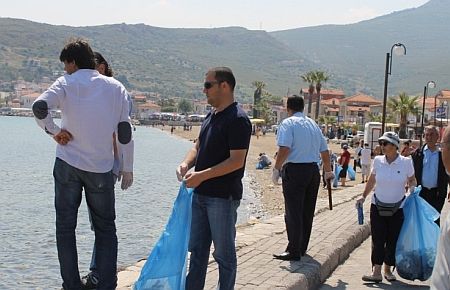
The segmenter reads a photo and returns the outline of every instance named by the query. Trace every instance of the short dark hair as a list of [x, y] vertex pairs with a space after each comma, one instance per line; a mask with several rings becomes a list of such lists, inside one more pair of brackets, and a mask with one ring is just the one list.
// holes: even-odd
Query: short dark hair
[[304, 108], [304, 100], [302, 96], [294, 95], [292, 95], [288, 97], [287, 102], [287, 108], [294, 111], [295, 112], [303, 112]]
[[86, 40], [79, 38], [74, 39], [70, 39], [64, 47], [61, 52], [60, 57], [61, 62], [67, 61], [68, 62], [73, 62], [77, 65], [78, 69], [95, 69], [95, 60], [93, 51], [89, 44]]
[[235, 78], [231, 69], [227, 67], [217, 67], [210, 69], [209, 72], [214, 72], [214, 76], [216, 81], [220, 83], [225, 82], [230, 86], [233, 92], [236, 84], [236, 82]]
[[98, 52], [94, 52], [94, 56], [95, 60], [97, 66], [101, 64], [105, 65], [105, 75], [109, 77], [111, 77], [113, 76], [113, 72], [108, 63], [102, 55]]

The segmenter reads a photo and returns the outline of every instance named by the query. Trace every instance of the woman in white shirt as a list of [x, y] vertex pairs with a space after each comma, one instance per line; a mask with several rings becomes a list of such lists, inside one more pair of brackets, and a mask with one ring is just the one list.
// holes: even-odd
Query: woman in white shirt
[[[409, 188], [413, 189], [416, 184], [412, 159], [401, 156], [398, 152], [399, 144], [399, 138], [397, 134], [393, 132], [386, 132], [378, 140], [380, 145], [383, 149], [384, 155], [376, 156], [373, 163], [372, 171], [361, 198], [357, 200], [357, 206], [362, 205], [370, 192], [374, 189], [374, 193], [371, 200], [370, 217], [371, 222], [372, 244], [371, 263], [372, 261], [372, 274], [362, 276], [362, 281], [375, 282], [381, 282], [383, 277], [389, 281], [395, 281], [396, 277], [392, 274], [391, 267], [395, 265], [395, 251], [397, 241], [404, 218], [402, 206], [403, 207], [405, 195], [405, 187], [408, 183]], [[381, 271], [384, 262], [384, 272], [382, 276]]]

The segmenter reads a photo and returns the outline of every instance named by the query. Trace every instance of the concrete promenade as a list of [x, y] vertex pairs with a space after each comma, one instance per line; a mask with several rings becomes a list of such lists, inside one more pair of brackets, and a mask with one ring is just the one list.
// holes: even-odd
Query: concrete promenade
[[[400, 278], [398, 274], [394, 273], [397, 276], [398, 280], [391, 283], [385, 280], [381, 284], [366, 283], [362, 281], [361, 277], [366, 274], [369, 274], [371, 270], [370, 260], [371, 244], [371, 239], [369, 238], [359, 247], [355, 251], [351, 253], [349, 258], [344, 263], [338, 267], [319, 289], [320, 290], [325, 290], [364, 289], [368, 289], [373, 288], [395, 290], [421, 289], [422, 290], [429, 289], [430, 280], [422, 282], [418, 280], [414, 281], [411, 281]], [[442, 211], [441, 216], [445, 218], [448, 214], [450, 209], [450, 204], [446, 202]]]
[[[272, 254], [281, 252], [286, 248], [287, 240], [283, 215], [278, 216], [253, 224], [238, 227], [237, 238], [238, 271], [236, 285], [236, 289], [317, 289], [340, 263], [344, 262], [352, 251], [362, 243], [370, 234], [370, 229], [367, 222], [369, 203], [366, 203], [365, 212], [365, 225], [357, 225], [357, 212], [355, 208], [355, 197], [360, 196], [364, 186], [360, 184], [353, 187], [340, 188], [333, 191], [333, 211], [328, 210], [328, 198], [322, 198], [318, 199], [312, 233], [307, 255], [297, 262], [282, 261], [273, 259]], [[118, 289], [122, 290], [129, 289], [136, 280], [145, 261], [141, 261], [135, 265], [127, 268], [119, 273]], [[211, 257], [208, 271], [205, 289], [216, 289], [218, 278], [218, 270], [216, 262]], [[282, 197], [280, 187], [280, 199]]]

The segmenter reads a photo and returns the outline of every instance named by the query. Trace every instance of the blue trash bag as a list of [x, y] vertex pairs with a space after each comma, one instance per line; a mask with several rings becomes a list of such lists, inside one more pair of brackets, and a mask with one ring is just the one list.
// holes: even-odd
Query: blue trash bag
[[404, 220], [397, 243], [395, 256], [397, 273], [403, 278], [412, 281], [416, 279], [424, 281], [430, 278], [433, 268], [435, 260], [438, 240], [440, 231], [439, 227], [434, 221], [439, 218], [439, 213], [421, 197], [419, 195], [421, 188], [419, 185], [415, 190], [406, 200], [403, 208], [404, 214]]
[[351, 181], [354, 181], [356, 177], [356, 173], [353, 168], [354, 167], [348, 166], [347, 172]]
[[335, 177], [333, 181], [333, 187], [336, 188], [338, 187], [339, 175], [339, 174], [342, 169], [342, 167], [340, 165], [336, 164], [335, 167]]
[[154, 247], [149, 256], [141, 271], [140, 276], [133, 288], [135, 290], [153, 290], [157, 289], [166, 290], [185, 290], [187, 260], [187, 256], [190, 233], [192, 213], [192, 189], [187, 189], [184, 182], [181, 183], [178, 195], [175, 201], [171, 215], [167, 224], [159, 240]]

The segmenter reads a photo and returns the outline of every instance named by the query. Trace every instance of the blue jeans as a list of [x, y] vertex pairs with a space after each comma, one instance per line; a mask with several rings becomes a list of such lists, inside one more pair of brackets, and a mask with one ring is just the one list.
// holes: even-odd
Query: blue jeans
[[90, 212], [95, 233], [96, 257], [97, 268], [99, 276], [98, 290], [109, 289], [115, 289], [117, 282], [116, 272], [117, 268], [117, 240], [115, 222], [115, 202], [113, 176], [112, 172], [102, 173], [95, 173], [83, 171], [71, 166], [57, 157], [53, 173], [55, 181], [56, 234], [58, 255], [64, 289], [81, 289], [81, 284], [78, 266], [78, 260], [76, 244], [75, 230], [77, 223], [77, 216], [82, 197], [82, 192], [84, 188], [87, 204]]
[[219, 290], [229, 290], [234, 289], [237, 269], [237, 262], [235, 245], [237, 210], [240, 204], [239, 200], [226, 199], [209, 197], [204, 195], [194, 194], [192, 202], [192, 219], [189, 249], [191, 253], [189, 271], [186, 282], [186, 290], [200, 290], [204, 288], [210, 250], [212, 241], [214, 245], [213, 257], [219, 266]]

